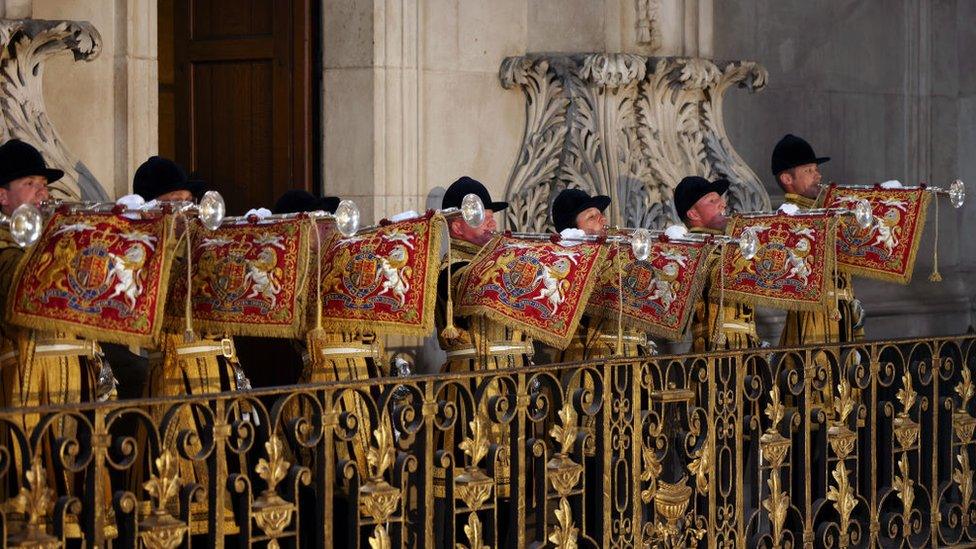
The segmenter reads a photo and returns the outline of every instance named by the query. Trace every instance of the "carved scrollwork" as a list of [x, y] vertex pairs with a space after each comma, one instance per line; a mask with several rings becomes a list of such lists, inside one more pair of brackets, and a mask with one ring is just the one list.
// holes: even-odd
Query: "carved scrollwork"
[[65, 52], [71, 52], [76, 61], [89, 61], [97, 57], [102, 47], [102, 39], [97, 30], [88, 22], [31, 20], [0, 20], [0, 40], [4, 46], [0, 58], [0, 111], [3, 117], [0, 140], [17, 138], [30, 143], [41, 151], [48, 165], [63, 170], [66, 176], [49, 187], [55, 197], [73, 200], [107, 200], [107, 194], [85, 165], [67, 150], [47, 114], [42, 89], [44, 65], [51, 58]]
[[769, 209], [769, 199], [758, 177], [732, 148], [724, 127], [721, 97], [732, 84], [754, 91], [765, 87], [767, 72], [754, 62], [732, 61], [723, 66], [701, 58], [658, 58], [622, 53], [604, 54], [548, 55], [535, 54], [504, 59], [499, 73], [504, 88], [521, 87], [526, 96], [526, 122], [523, 141], [506, 188], [508, 228], [537, 231], [547, 228], [551, 200], [562, 188], [578, 188], [612, 197], [610, 216], [615, 225], [658, 227], [678, 221], [671, 202], [671, 191], [684, 175], [723, 176], [733, 181], [729, 201], [739, 210]]

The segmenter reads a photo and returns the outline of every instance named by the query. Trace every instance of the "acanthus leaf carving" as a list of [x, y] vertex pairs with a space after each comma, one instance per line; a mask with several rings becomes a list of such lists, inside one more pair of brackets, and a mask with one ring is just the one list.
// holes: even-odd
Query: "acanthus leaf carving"
[[661, 227], [678, 222], [671, 200], [672, 190], [683, 176], [726, 177], [733, 183], [729, 201], [739, 211], [769, 209], [769, 198], [759, 178], [733, 149], [724, 127], [722, 96], [734, 84], [754, 92], [765, 87], [767, 71], [755, 62], [735, 61], [720, 65], [702, 58], [657, 58], [624, 53], [602, 54], [533, 54], [505, 59], [499, 74], [504, 88], [521, 87], [526, 97], [526, 124], [522, 143], [505, 192], [510, 205], [506, 215], [507, 229], [543, 231], [549, 227], [549, 206], [556, 193], [565, 188], [580, 188], [592, 194], [605, 194], [611, 196], [610, 223], [619, 226]]

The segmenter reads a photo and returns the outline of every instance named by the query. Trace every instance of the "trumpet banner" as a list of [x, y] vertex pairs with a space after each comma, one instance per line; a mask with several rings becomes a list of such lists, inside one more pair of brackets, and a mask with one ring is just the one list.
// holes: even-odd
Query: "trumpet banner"
[[[194, 328], [204, 332], [240, 336], [302, 338], [305, 332], [307, 287], [310, 262], [310, 236], [313, 224], [303, 216], [286, 220], [246, 222], [222, 226], [212, 231], [206, 230], [198, 220], [191, 221], [189, 227], [191, 242], [191, 314]], [[167, 309], [167, 327], [171, 330], [183, 329], [187, 282], [185, 263], [179, 260], [175, 265], [169, 305]]]
[[[737, 239], [747, 229], [754, 231], [759, 242], [759, 249], [751, 260], [744, 259], [738, 246], [726, 246], [722, 256], [721, 280], [712, 280], [716, 288], [722, 285], [725, 299], [789, 310], [811, 310], [824, 309], [829, 306], [833, 287], [832, 278], [835, 267], [835, 248], [837, 217], [828, 213], [792, 215], [778, 214], [733, 218], [730, 224], [730, 235]], [[713, 291], [710, 296], [715, 300], [720, 292]]]
[[40, 238], [20, 264], [8, 304], [9, 319], [14, 324], [34, 329], [65, 332], [100, 341], [130, 345], [151, 346], [158, 342], [162, 328], [168, 281], [175, 243], [173, 216], [153, 216], [142, 219], [131, 219], [111, 213], [70, 213], [56, 212], [48, 222]]
[[322, 256], [321, 304], [324, 327], [328, 331], [370, 331], [377, 334], [428, 335], [433, 329], [439, 259], [444, 220], [443, 216], [430, 212], [420, 218], [387, 224], [370, 233], [348, 237], [334, 233]]
[[925, 223], [926, 212], [930, 196], [924, 189], [847, 188], [832, 185], [824, 193], [824, 207], [852, 207], [861, 199], [865, 199], [871, 204], [875, 222], [869, 229], [862, 229], [853, 221], [846, 219], [840, 221], [837, 238], [837, 259], [839, 268], [852, 274], [885, 281], [907, 284], [911, 279], [918, 249]]
[[[715, 246], [704, 242], [669, 241], [665, 239], [653, 243], [647, 261], [637, 261], [629, 245], [612, 246], [607, 255], [607, 265], [613, 267], [602, 269], [586, 310], [593, 315], [605, 315], [615, 321], [622, 313], [622, 322], [656, 336], [674, 340], [682, 339], [696, 302], [700, 296], [709, 272], [709, 257]], [[622, 286], [618, 280], [618, 269], [622, 269]], [[624, 296], [621, 312], [620, 287]]]
[[599, 276], [599, 270], [605, 267], [606, 245], [602, 243], [584, 242], [569, 246], [549, 241], [527, 240], [501, 234], [484, 247], [469, 265], [461, 281], [456, 303], [461, 315], [484, 315], [499, 323], [518, 326], [530, 336], [559, 348], [565, 348], [570, 342]]

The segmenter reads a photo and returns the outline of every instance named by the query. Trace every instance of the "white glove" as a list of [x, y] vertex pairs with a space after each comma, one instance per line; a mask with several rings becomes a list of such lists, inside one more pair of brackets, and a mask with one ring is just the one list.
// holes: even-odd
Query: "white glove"
[[389, 217], [390, 222], [397, 222], [416, 218], [420, 216], [417, 212], [412, 210], [408, 210], [394, 215]]
[[263, 219], [273, 214], [269, 209], [261, 207], [263, 208], [252, 209], [248, 210], [244, 216], [245, 219], [253, 215], [258, 217], [259, 219]]
[[565, 247], [569, 247], [577, 245], [585, 239], [586, 233], [580, 229], [572, 228], [567, 228], [560, 232], [561, 239], [560, 244]]
[[670, 239], [678, 239], [682, 238], [687, 235], [688, 232], [685, 226], [679, 225], [669, 225], [665, 230], [665, 235]]
[[880, 183], [880, 186], [884, 189], [895, 189], [904, 188], [900, 181], [896, 180], [891, 180]]
[[779, 207], [778, 211], [785, 214], [790, 216], [797, 215], [800, 209], [797, 205], [790, 203], [784, 203]]
[[121, 205], [128, 209], [138, 209], [146, 203], [143, 197], [137, 194], [129, 194], [118, 198], [115, 202], [117, 205]]

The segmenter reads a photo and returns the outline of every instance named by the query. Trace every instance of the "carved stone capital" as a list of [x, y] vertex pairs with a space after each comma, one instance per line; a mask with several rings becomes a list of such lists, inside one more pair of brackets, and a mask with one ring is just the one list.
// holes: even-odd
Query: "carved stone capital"
[[741, 211], [769, 209], [769, 198], [758, 178], [731, 146], [722, 117], [723, 93], [733, 85], [756, 92], [765, 86], [767, 70], [752, 61], [733, 61], [718, 63], [702, 58], [652, 57], [624, 53], [534, 54], [504, 59], [500, 71], [501, 84], [507, 89], [519, 87], [526, 96], [526, 123], [521, 147], [505, 191], [510, 207], [506, 212], [506, 228], [536, 231], [549, 229], [550, 202], [562, 188], [578, 188], [612, 197], [611, 222], [622, 227], [659, 227], [678, 222], [672, 203], [672, 190], [683, 176], [727, 177], [733, 184], [728, 197], [732, 206]]
[[103, 200], [107, 198], [103, 189], [84, 164], [66, 149], [46, 112], [42, 86], [45, 61], [57, 55], [70, 51], [76, 61], [89, 61], [97, 57], [102, 48], [101, 36], [89, 22], [21, 19], [23, 20], [0, 20], [0, 112], [2, 116], [1, 139], [5, 140], [15, 138], [31, 143], [41, 151], [48, 165], [64, 170], [65, 177], [49, 186], [53, 196], [70, 200]]

